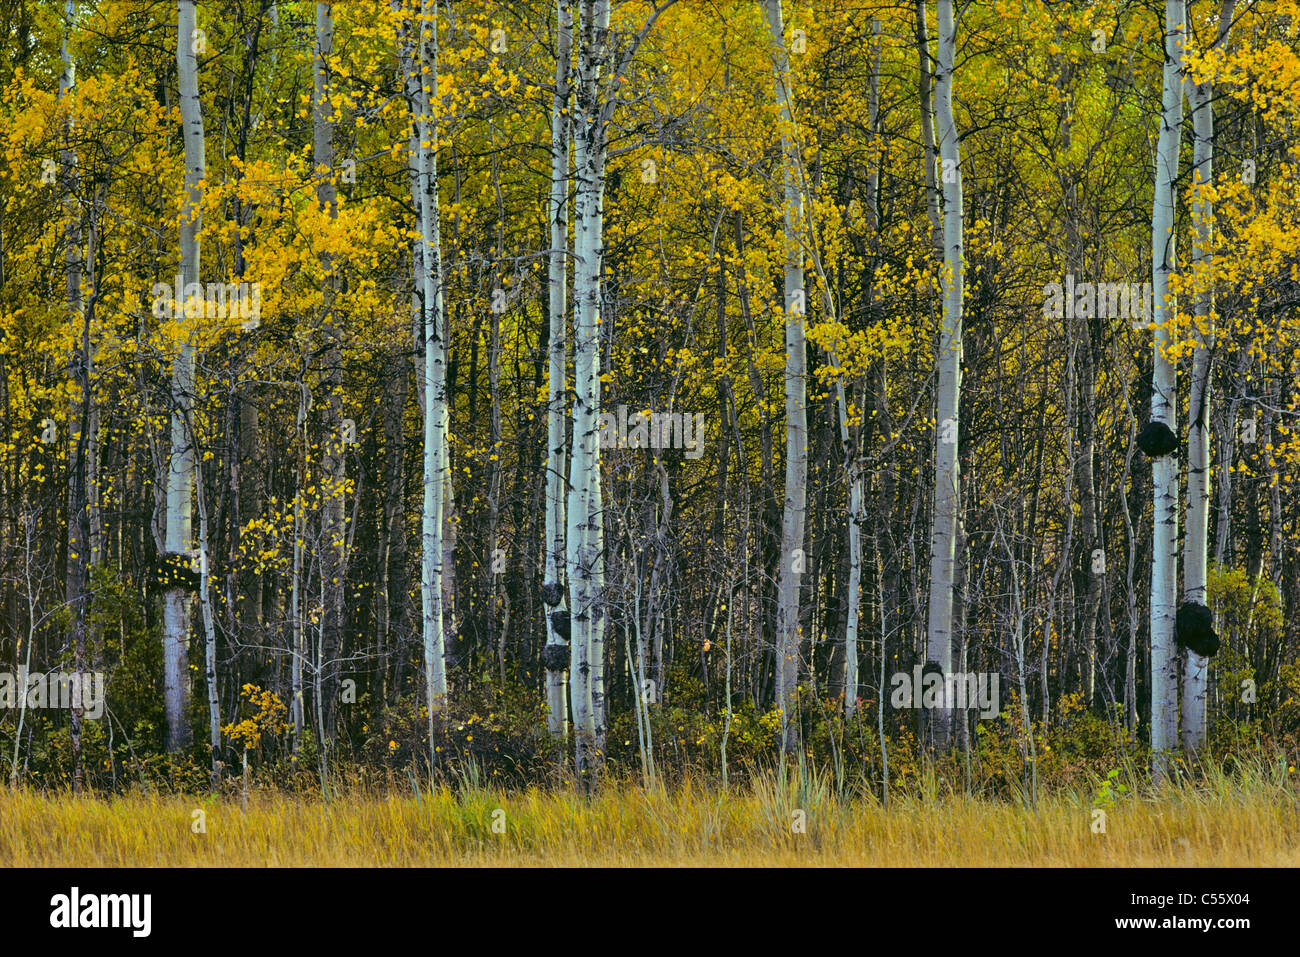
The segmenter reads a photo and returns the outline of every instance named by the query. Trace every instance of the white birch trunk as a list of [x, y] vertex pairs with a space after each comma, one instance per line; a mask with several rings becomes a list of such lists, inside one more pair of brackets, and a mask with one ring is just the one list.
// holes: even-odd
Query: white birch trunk
[[[951, 672], [953, 611], [960, 488], [958, 441], [962, 339], [963, 279], [963, 198], [958, 137], [952, 107], [956, 33], [952, 0], [938, 0], [938, 51], [935, 92], [943, 204], [944, 298], [937, 362], [936, 441], [927, 643], [927, 663], [937, 663], [945, 676]], [[939, 707], [928, 714], [931, 743], [937, 750], [946, 750], [950, 744], [951, 711]]]
[[437, 186], [437, 123], [433, 112], [438, 80], [438, 33], [427, 0], [422, 0], [419, 33], [419, 160], [420, 180], [421, 282], [423, 290], [424, 381], [424, 487], [422, 533], [422, 610], [429, 741], [431, 765], [436, 764], [436, 721], [446, 707], [447, 689], [443, 619], [443, 511], [447, 466], [446, 346], [441, 320], [443, 301], [439, 209]]
[[[545, 535], [545, 583], [559, 587], [562, 581], [561, 571], [565, 561], [565, 494], [566, 428], [565, 424], [567, 345], [566, 339], [568, 214], [567, 209], [570, 145], [569, 95], [573, 18], [570, 0], [557, 0], [556, 85], [552, 103], [552, 162], [550, 203], [548, 420]], [[567, 734], [565, 671], [547, 671], [548, 731], [561, 739]], [[544, 605], [548, 646], [564, 644], [550, 622], [549, 609]]]
[[933, 105], [931, 96], [932, 88], [932, 70], [926, 11], [926, 0], [917, 0], [915, 11], [915, 25], [918, 55], [919, 80], [918, 85], [921, 119], [922, 162], [927, 204], [927, 213], [931, 228], [931, 244], [937, 258], [943, 255], [943, 234], [940, 219], [938, 193], [936, 178], [936, 158]]
[[575, 731], [575, 759], [578, 774], [590, 787], [602, 761], [604, 742], [604, 544], [599, 433], [601, 397], [600, 369], [601, 277], [603, 258], [603, 200], [605, 184], [607, 107], [601, 86], [601, 76], [610, 76], [609, 0], [582, 0], [580, 6], [574, 137], [576, 181], [575, 274], [575, 387], [566, 552], [571, 618], [571, 698]]
[[800, 581], [804, 563], [803, 547], [806, 511], [807, 449], [805, 311], [803, 255], [800, 232], [804, 208], [799, 179], [800, 154], [795, 137], [790, 71], [780, 0], [764, 0], [764, 13], [773, 49], [774, 92], [780, 111], [784, 200], [784, 300], [786, 361], [784, 375], [786, 426], [786, 455], [780, 572], [778, 577], [776, 655], [777, 677], [777, 707], [781, 717], [781, 748], [788, 754], [797, 748], [798, 726], [796, 718], [800, 647], [799, 611]]
[[[186, 197], [179, 220], [181, 289], [176, 292], [177, 304], [184, 303], [184, 289], [200, 280], [201, 182], [205, 175], [204, 134], [197, 76], [195, 0], [178, 0], [178, 82], [184, 144]], [[171, 442], [166, 488], [166, 518], [165, 549], [169, 555], [190, 554], [192, 546], [192, 501], [194, 481], [194, 453], [187, 427], [194, 392], [194, 348], [189, 335], [173, 359], [171, 386]], [[164, 689], [169, 751], [179, 751], [188, 745], [190, 737], [186, 711], [190, 693], [188, 659], [192, 599], [184, 587], [169, 587], [164, 596]]]
[[[1189, 410], [1187, 518], [1184, 551], [1184, 601], [1207, 604], [1208, 529], [1211, 494], [1210, 453], [1210, 410], [1214, 338], [1214, 293], [1212, 285], [1197, 294], [1195, 313], [1195, 346]], [[1181, 739], [1184, 750], [1192, 755], [1204, 744], [1207, 727], [1207, 695], [1208, 659], [1187, 648], [1183, 668]], [[1211, 184], [1213, 176], [1214, 126], [1211, 82], [1197, 84], [1189, 80], [1187, 90], [1193, 118], [1193, 161], [1196, 186]], [[1213, 199], [1198, 194], [1193, 203], [1194, 241], [1192, 255], [1193, 266], [1209, 266], [1213, 251]], [[1221, 45], [1227, 37], [1235, 7], [1235, 0], [1224, 0], [1215, 45]]]
[[[1170, 275], [1176, 267], [1175, 195], [1182, 121], [1182, 65], [1185, 28], [1185, 3], [1181, 0], [1166, 0], [1162, 112], [1156, 159], [1152, 225], [1154, 355], [1151, 419], [1177, 432], [1176, 382], [1174, 365], [1165, 353], [1172, 339], [1175, 304], [1166, 303]], [[1151, 692], [1151, 742], [1154, 778], [1160, 782], [1167, 774], [1167, 752], [1176, 745], [1178, 736], [1178, 680], [1180, 660], [1175, 641], [1177, 590], [1178, 459], [1171, 454], [1152, 460], [1154, 525], [1150, 613], [1152, 687]]]

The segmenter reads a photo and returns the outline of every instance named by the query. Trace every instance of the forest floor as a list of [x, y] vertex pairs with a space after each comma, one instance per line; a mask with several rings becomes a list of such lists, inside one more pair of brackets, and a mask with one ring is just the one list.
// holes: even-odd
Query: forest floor
[[252, 791], [245, 810], [239, 797], [211, 799], [149, 792], [102, 799], [0, 789], [0, 866], [680, 866], [1281, 866], [1300, 867], [1300, 801], [1292, 774], [1271, 781], [1234, 779], [1103, 798], [1064, 792], [1042, 798], [1033, 809], [1014, 803], [959, 795], [893, 798], [887, 811], [875, 799], [840, 798], [824, 786], [779, 788], [769, 779], [726, 794], [693, 784], [670, 790], [610, 785], [589, 800], [571, 792], [532, 790], [512, 795], [472, 787], [390, 795], [344, 790], [332, 800], [273, 791]]

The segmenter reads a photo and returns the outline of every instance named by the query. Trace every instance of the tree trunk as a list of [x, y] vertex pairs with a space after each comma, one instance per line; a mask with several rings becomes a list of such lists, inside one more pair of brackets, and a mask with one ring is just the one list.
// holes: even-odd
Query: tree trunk
[[292, 694], [293, 754], [297, 754], [301, 746], [305, 725], [304, 665], [306, 657], [306, 645], [304, 633], [303, 583], [304, 535], [303, 499], [307, 483], [307, 443], [306, 429], [307, 413], [310, 403], [306, 384], [299, 381], [298, 407], [295, 422], [295, 441], [298, 447], [295, 475], [293, 564], [290, 591], [291, 607], [289, 617], [292, 624], [291, 687]]
[[[205, 682], [207, 687], [209, 711], [209, 739], [211, 766], [211, 789], [214, 794], [219, 786], [221, 768], [221, 727], [217, 672], [217, 656], [215, 618], [210, 596], [211, 578], [209, 559], [210, 552], [209, 525], [201, 468], [196, 465], [196, 488], [199, 517], [199, 599], [205, 639]], [[192, 439], [197, 434], [192, 415], [187, 421], [188, 432]]]
[[926, 15], [926, 0], [916, 0], [915, 22], [918, 57], [919, 76], [918, 87], [921, 111], [921, 136], [923, 151], [922, 161], [928, 219], [931, 227], [931, 244], [937, 258], [943, 255], [943, 234], [939, 210], [938, 189], [936, 179], [936, 154], [934, 124], [934, 113], [931, 94], [932, 80], [932, 67]]
[[436, 764], [436, 732], [439, 719], [446, 707], [447, 689], [443, 619], [443, 517], [447, 463], [446, 343], [441, 322], [443, 300], [437, 166], [437, 130], [434, 102], [438, 86], [438, 27], [429, 10], [428, 0], [422, 0], [418, 49], [419, 74], [419, 125], [420, 215], [422, 251], [420, 281], [423, 291], [424, 387], [424, 487], [422, 533], [422, 580], [423, 638], [431, 768]]
[[[179, 223], [181, 289], [174, 294], [179, 307], [200, 281], [201, 181], [205, 178], [204, 134], [197, 74], [195, 0], [178, 0], [178, 83], [184, 143], [186, 196]], [[194, 455], [192, 438], [186, 434], [194, 393], [194, 338], [188, 335], [172, 363], [171, 388], [171, 440], [166, 489], [166, 518], [165, 551], [169, 557], [190, 556], [192, 547], [192, 500], [194, 481]], [[190, 736], [187, 712], [189, 699], [188, 653], [192, 597], [182, 584], [170, 584], [164, 595], [164, 687], [169, 751], [176, 752], [188, 747]]]
[[[564, 473], [566, 458], [567, 288], [568, 214], [567, 208], [570, 159], [569, 89], [572, 48], [573, 15], [570, 0], [557, 0], [557, 31], [556, 84], [552, 102], [552, 156], [550, 206], [549, 294], [548, 389], [545, 535], [545, 584], [558, 603], [563, 593], [562, 569], [565, 559], [565, 514]], [[547, 670], [548, 729], [553, 737], [562, 738], [567, 734], [566, 679], [564, 669]], [[564, 646], [550, 621], [549, 608], [543, 603], [548, 646]]]
[[[1187, 521], [1184, 546], [1184, 601], [1207, 604], [1208, 527], [1210, 494], [1209, 433], [1208, 411], [1211, 398], [1211, 368], [1213, 291], [1207, 288], [1197, 292], [1195, 310], [1195, 337], [1188, 426]], [[1181, 706], [1181, 741], [1184, 751], [1193, 755], [1203, 743], [1206, 727], [1206, 688], [1208, 659], [1189, 649], [1184, 649]], [[1195, 187], [1210, 184], [1212, 173], [1212, 115], [1210, 82], [1200, 84], [1189, 82], [1187, 92], [1192, 114]], [[1200, 193], [1193, 200], [1194, 239], [1192, 251], [1193, 266], [1206, 263], [1212, 251], [1212, 202]], [[1210, 276], [1200, 275], [1196, 282], [1213, 282]]]
[[609, 0], [582, 0], [580, 8], [574, 135], [576, 181], [575, 280], [575, 386], [570, 487], [567, 520], [566, 565], [572, 613], [570, 677], [575, 731], [575, 766], [580, 779], [590, 788], [599, 770], [604, 751], [604, 545], [601, 480], [600, 411], [601, 274], [603, 261], [603, 223], [608, 105], [602, 98], [601, 74], [609, 75]]
[[[1208, 274], [1200, 275], [1195, 310], [1195, 346], [1189, 410], [1187, 520], [1184, 551], [1184, 601], [1208, 605], [1207, 590], [1208, 539], [1211, 492], [1210, 458], [1210, 413], [1213, 353], [1215, 336], [1213, 324], [1214, 301], [1213, 274], [1209, 269], [1213, 252], [1213, 199], [1199, 191], [1193, 201], [1194, 242], [1192, 252], [1192, 266], [1205, 268]], [[1204, 744], [1207, 726], [1207, 691], [1208, 659], [1187, 648], [1185, 654], [1181, 703], [1181, 742], [1186, 753], [1193, 754]], [[1198, 84], [1189, 80], [1187, 90], [1193, 121], [1193, 159], [1196, 186], [1209, 188], [1213, 175], [1213, 123], [1212, 90], [1210, 80]], [[1223, 0], [1215, 44], [1220, 47], [1227, 37], [1235, 8], [1235, 0]]]
[[[1184, 0], [1166, 0], [1162, 112], [1156, 160], [1152, 226], [1152, 314], [1155, 330], [1151, 421], [1162, 423], [1177, 435], [1176, 369], [1166, 350], [1172, 343], [1176, 307], [1166, 302], [1170, 275], [1176, 269], [1175, 196], [1182, 122], [1182, 65], [1186, 15]], [[1154, 523], [1150, 615], [1151, 651], [1151, 743], [1154, 777], [1159, 783], [1168, 774], [1167, 752], [1176, 745], [1178, 734], [1178, 678], [1180, 662], [1174, 635], [1177, 595], [1178, 464], [1173, 455], [1157, 457], [1152, 463]]]
[[[942, 176], [944, 257], [945, 274], [943, 316], [939, 340], [936, 406], [936, 437], [927, 646], [927, 665], [936, 664], [945, 676], [951, 671], [953, 614], [960, 481], [958, 455], [958, 435], [962, 339], [963, 277], [963, 201], [958, 136], [953, 115], [952, 98], [957, 26], [951, 0], [938, 0], [938, 54], [935, 91]], [[942, 706], [929, 713], [929, 744], [937, 750], [946, 750], [950, 743], [951, 713]]]

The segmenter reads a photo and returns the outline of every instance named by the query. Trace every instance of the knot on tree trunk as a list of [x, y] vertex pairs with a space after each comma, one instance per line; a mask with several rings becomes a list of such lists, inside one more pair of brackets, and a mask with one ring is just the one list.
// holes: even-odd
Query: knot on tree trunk
[[568, 610], [564, 609], [558, 609], [555, 611], [551, 612], [549, 616], [552, 628], [557, 635], [567, 643], [570, 639], [570, 614]]
[[563, 672], [569, 667], [570, 655], [570, 650], [568, 645], [560, 643], [550, 643], [544, 646], [542, 653], [542, 663], [549, 672]]
[[1178, 438], [1166, 424], [1156, 421], [1150, 421], [1139, 433], [1136, 440], [1138, 446], [1145, 455], [1152, 458], [1165, 456], [1175, 451], [1178, 447]]
[[1220, 644], [1219, 639], [1212, 626], [1212, 613], [1206, 605], [1194, 602], [1188, 602], [1179, 606], [1176, 617], [1176, 641], [1196, 653], [1204, 657], [1212, 657], [1218, 652]]

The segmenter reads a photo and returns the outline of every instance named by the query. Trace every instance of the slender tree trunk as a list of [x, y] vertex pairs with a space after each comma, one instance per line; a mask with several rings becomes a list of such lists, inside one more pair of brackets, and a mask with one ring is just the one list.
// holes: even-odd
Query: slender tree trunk
[[[1208, 525], [1210, 494], [1209, 432], [1208, 410], [1210, 405], [1213, 291], [1205, 288], [1196, 295], [1193, 363], [1188, 428], [1187, 520], [1184, 547], [1184, 602], [1207, 604]], [[1181, 740], [1184, 751], [1193, 755], [1203, 743], [1206, 727], [1206, 688], [1208, 659], [1189, 649], [1184, 649], [1181, 705]], [[1210, 184], [1212, 173], [1212, 115], [1210, 82], [1199, 84], [1189, 82], [1187, 92], [1192, 114], [1195, 186]], [[1193, 266], [1206, 263], [1212, 251], [1212, 203], [1199, 192], [1192, 203], [1195, 235], [1192, 252]], [[1203, 275], [1197, 281], [1212, 282], [1211, 277]]]
[[1079, 406], [1080, 447], [1077, 461], [1080, 496], [1083, 563], [1087, 580], [1081, 633], [1082, 649], [1085, 661], [1084, 699], [1091, 705], [1096, 705], [1096, 636], [1105, 572], [1094, 571], [1094, 555], [1099, 551], [1104, 552], [1100, 531], [1094, 465], [1096, 434], [1097, 392], [1097, 371], [1092, 348], [1092, 340], [1086, 319], [1081, 322], [1082, 331], [1080, 345], [1082, 352]]
[[566, 565], [572, 614], [570, 678], [575, 738], [575, 760], [578, 776], [590, 788], [602, 763], [604, 746], [604, 543], [601, 481], [600, 410], [601, 275], [603, 260], [603, 218], [608, 110], [602, 95], [601, 75], [610, 72], [609, 0], [582, 0], [580, 6], [574, 137], [576, 181], [575, 280], [575, 386], [570, 484], [567, 520]]
[[[952, 104], [957, 25], [955, 21], [952, 0], [938, 0], [939, 45], [935, 92], [942, 176], [944, 256], [944, 311], [939, 340], [936, 406], [936, 440], [927, 651], [927, 665], [937, 665], [945, 676], [952, 670], [953, 603], [960, 490], [958, 439], [962, 337], [963, 279], [963, 202], [959, 145]], [[944, 707], [929, 713], [930, 744], [937, 750], [946, 750], [950, 743], [951, 712]]]
[[[182, 290], [175, 291], [178, 308], [199, 285], [202, 182], [206, 174], [202, 113], [198, 87], [196, 0], [178, 0], [178, 82], [184, 144], [186, 197], [179, 220]], [[194, 345], [190, 335], [173, 358], [171, 385], [171, 440], [166, 489], [166, 553], [173, 560], [190, 558], [192, 547], [192, 501], [194, 481], [194, 453], [192, 437], [187, 434], [194, 393]], [[191, 741], [187, 713], [190, 691], [188, 661], [192, 597], [183, 585], [171, 584], [164, 593], [164, 688], [169, 752], [182, 751]]]
[[445, 657], [443, 571], [443, 517], [447, 464], [446, 344], [442, 326], [443, 299], [437, 167], [437, 126], [434, 101], [438, 86], [438, 32], [428, 0], [421, 0], [418, 53], [420, 69], [419, 100], [419, 167], [420, 171], [423, 311], [424, 367], [424, 489], [422, 539], [423, 638], [431, 768], [436, 764], [436, 736], [439, 720], [445, 709], [448, 690]]
[[[217, 672], [217, 651], [214, 612], [211, 601], [211, 590], [209, 522], [200, 467], [196, 466], [196, 489], [199, 518], [199, 590], [200, 606], [205, 638], [205, 679], [208, 693], [209, 717], [209, 740], [211, 764], [211, 788], [214, 794], [219, 786], [221, 771], [221, 718]], [[191, 415], [187, 422], [188, 433], [192, 437], [198, 435]]]
[[936, 178], [936, 154], [934, 124], [934, 111], [932, 101], [932, 66], [926, 14], [927, 0], [917, 0], [915, 7], [915, 24], [918, 56], [919, 78], [918, 87], [921, 111], [921, 137], [923, 150], [922, 163], [924, 178], [927, 213], [931, 227], [931, 244], [937, 258], [943, 256], [943, 231], [940, 219], [938, 189]]
[[859, 683], [858, 656], [859, 608], [861, 598], [862, 552], [862, 528], [866, 520], [863, 508], [863, 484], [861, 471], [854, 462], [850, 467], [849, 536], [849, 555], [850, 567], [847, 592], [848, 611], [845, 638], [844, 716], [846, 720], [852, 720], [856, 714]]
[[[1177, 432], [1176, 370], [1167, 350], [1173, 340], [1173, 321], [1177, 308], [1166, 302], [1170, 276], [1176, 268], [1175, 196], [1182, 122], [1182, 64], [1186, 19], [1185, 0], [1166, 0], [1162, 112], [1156, 160], [1152, 228], [1152, 307], [1155, 332], [1151, 419]], [[1161, 782], [1168, 774], [1168, 753], [1178, 742], [1178, 679], [1180, 660], [1174, 637], [1177, 594], [1178, 460], [1165, 454], [1152, 462], [1154, 522], [1150, 615], [1152, 687], [1151, 692], [1151, 742], [1154, 778]]]
[[292, 624], [291, 687], [292, 694], [293, 752], [296, 756], [301, 747], [305, 726], [305, 707], [304, 668], [306, 657], [302, 591], [305, 529], [303, 511], [303, 500], [308, 478], [307, 471], [308, 467], [306, 425], [309, 399], [306, 383], [299, 382], [298, 408], [295, 421], [295, 441], [298, 445], [295, 475], [293, 560], [290, 593], [291, 606], [289, 618]]
[[1126, 490], [1136, 446], [1137, 423], [1126, 398], [1125, 409], [1129, 419], [1129, 430], [1124, 467], [1119, 486], [1120, 492], [1119, 499], [1121, 511], [1125, 526], [1126, 553], [1125, 607], [1128, 626], [1128, 642], [1125, 663], [1124, 682], [1125, 728], [1136, 735], [1138, 723], [1136, 692], [1137, 652], [1137, 593], [1134, 582], [1137, 564], [1137, 546], [1136, 535]]
[[[548, 396], [545, 537], [545, 591], [559, 604], [563, 594], [562, 572], [565, 560], [565, 495], [567, 363], [567, 314], [568, 190], [570, 162], [570, 121], [569, 116], [573, 18], [571, 0], [557, 0], [556, 83], [552, 101], [550, 225], [549, 282]], [[567, 733], [566, 692], [566, 672], [559, 668], [547, 672], [548, 730], [554, 737], [563, 738]], [[564, 646], [553, 626], [545, 602], [547, 646]]]
[[[1195, 237], [1192, 252], [1192, 265], [1207, 270], [1198, 280], [1204, 284], [1196, 297], [1193, 366], [1189, 411], [1187, 521], [1184, 556], [1184, 601], [1208, 605], [1207, 582], [1208, 537], [1211, 494], [1210, 451], [1210, 410], [1214, 338], [1214, 300], [1213, 275], [1210, 269], [1213, 252], [1213, 199], [1199, 191], [1193, 201]], [[1207, 689], [1208, 659], [1187, 648], [1183, 670], [1181, 738], [1184, 750], [1191, 755], [1203, 746], [1207, 727]], [[1213, 179], [1214, 125], [1211, 82], [1195, 83], [1189, 79], [1187, 90], [1193, 118], [1193, 160], [1196, 186], [1208, 188]], [[1215, 46], [1223, 45], [1235, 11], [1235, 0], [1224, 0], [1220, 13]]]

